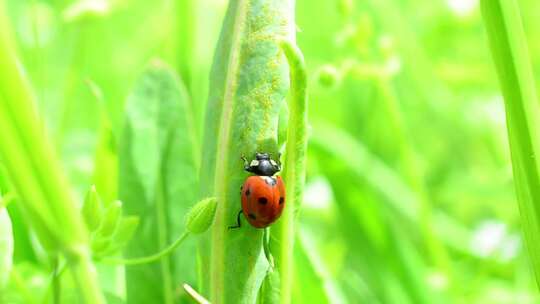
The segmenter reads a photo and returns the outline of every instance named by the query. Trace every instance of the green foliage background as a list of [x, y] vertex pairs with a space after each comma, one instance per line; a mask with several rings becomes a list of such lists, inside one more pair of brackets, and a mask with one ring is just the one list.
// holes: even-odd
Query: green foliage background
[[[299, 212], [294, 257], [293, 303], [536, 303], [540, 301], [521, 231], [519, 213], [514, 191], [503, 103], [477, 1], [453, 0], [442, 1], [394, 0], [298, 0], [296, 4], [297, 41], [304, 54], [309, 74], [309, 141], [305, 198]], [[67, 1], [7, 0], [7, 7], [22, 63], [34, 87], [42, 117], [80, 202], [92, 183], [108, 204], [120, 194], [128, 213], [144, 216], [146, 206], [132, 197], [150, 188], [159, 192], [161, 179], [189, 178], [168, 193], [169, 241], [181, 233], [183, 217], [198, 191], [181, 188], [197, 184], [197, 158], [201, 147], [212, 57], [228, 2], [223, 0], [109, 0]], [[180, 98], [186, 117], [174, 118], [175, 123], [194, 129], [184, 134], [192, 149], [177, 148], [178, 163], [170, 156], [141, 155], [126, 166], [145, 171], [144, 165], [167, 167], [162, 176], [142, 181], [127, 180], [116, 186], [116, 152], [127, 148], [119, 140], [125, 131], [127, 99], [144, 106], [144, 101], [132, 96], [137, 80], [150, 87], [134, 94], [150, 94], [156, 85], [166, 91], [179, 85], [174, 75], [162, 84], [148, 84], [155, 75], [140, 76], [154, 57], [168, 64], [184, 83]], [[34, 303], [53, 293], [50, 284], [51, 265], [14, 203], [8, 206], [15, 242], [13, 272], [3, 295], [12, 303]], [[168, 261], [174, 265], [173, 289], [176, 302], [188, 302], [179, 284], [186, 282], [197, 288], [195, 240], [190, 238]], [[522, 0], [520, 4], [534, 72], [540, 74], [540, 38], [540, 1]], [[110, 303], [124, 302], [126, 291], [121, 268], [98, 264], [100, 281]], [[129, 245], [135, 256], [152, 253], [166, 244], [152, 237], [154, 226], [142, 228], [139, 239], [149, 243]], [[76, 296], [70, 276], [62, 276], [63, 301], [73, 302]], [[163, 287], [158, 284], [145, 284], [143, 270], [138, 291], [150, 295]], [[137, 113], [129, 111], [133, 128], [154, 127], [162, 122], [157, 119], [137, 125]], [[150, 135], [146, 142], [159, 141]]]

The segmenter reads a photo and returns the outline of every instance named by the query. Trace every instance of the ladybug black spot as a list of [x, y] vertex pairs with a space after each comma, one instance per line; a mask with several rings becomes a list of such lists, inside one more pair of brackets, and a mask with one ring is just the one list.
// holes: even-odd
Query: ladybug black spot
[[253, 213], [249, 213], [248, 215], [251, 219], [255, 220], [256, 218], [256, 217]]
[[251, 188], [248, 188], [245, 193], [246, 196], [249, 196], [251, 194], [250, 189]]
[[258, 197], [258, 201], [259, 203], [264, 205], [267, 204], [268, 201], [267, 200], [265, 197], [260, 197], [259, 199]]
[[280, 197], [279, 202], [280, 205], [284, 203], [284, 197]]

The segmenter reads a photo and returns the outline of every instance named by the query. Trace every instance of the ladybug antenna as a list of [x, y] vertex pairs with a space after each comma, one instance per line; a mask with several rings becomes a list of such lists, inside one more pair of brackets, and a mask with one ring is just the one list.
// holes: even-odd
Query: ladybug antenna
[[244, 169], [247, 170], [248, 170], [250, 166], [249, 167], [249, 163], [245, 156], [242, 155], [240, 158], [241, 158], [242, 161], [243, 159], [244, 165]]
[[281, 159], [282, 153], [280, 152], [278, 152], [277, 165], [278, 163], [278, 168], [281, 172], [282, 162], [281, 164]]

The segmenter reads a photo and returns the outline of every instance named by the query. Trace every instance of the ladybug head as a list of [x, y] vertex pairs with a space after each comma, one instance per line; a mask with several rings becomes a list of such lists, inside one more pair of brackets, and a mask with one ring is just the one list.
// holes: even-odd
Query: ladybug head
[[257, 152], [256, 155], [256, 159], [259, 160], [270, 160], [270, 155], [268, 153], [262, 152], [264, 153]]
[[256, 152], [255, 159], [249, 162], [243, 157], [245, 163], [244, 165], [244, 169], [249, 172], [253, 173], [260, 176], [272, 176], [276, 173], [281, 170], [280, 163], [277, 162], [270, 157], [269, 153], [262, 153]]

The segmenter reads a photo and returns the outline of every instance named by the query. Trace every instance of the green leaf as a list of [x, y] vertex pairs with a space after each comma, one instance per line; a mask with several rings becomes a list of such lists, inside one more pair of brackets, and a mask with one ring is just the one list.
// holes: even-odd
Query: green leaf
[[108, 238], [112, 236], [115, 232], [121, 220], [122, 216], [122, 201], [114, 201], [105, 211], [101, 225], [97, 233], [98, 237]]
[[102, 257], [100, 256], [106, 255], [106, 253], [109, 249], [112, 244], [112, 242], [111, 238], [98, 237], [91, 240], [91, 247], [93, 256], [98, 257]]
[[518, 2], [514, 0], [481, 0], [481, 6], [493, 56], [498, 73], [501, 89], [504, 97], [508, 132], [515, 184], [523, 228], [538, 286], [540, 287], [540, 107], [537, 95], [533, 70], [528, 52], [528, 47], [519, 10]]
[[[319, 123], [314, 127], [317, 131], [310, 140], [310, 147], [318, 151], [323, 151], [330, 155], [332, 159], [336, 159], [350, 167], [351, 178], [358, 183], [357, 187], [364, 184], [373, 189], [388, 206], [390, 211], [398, 216], [402, 221], [409, 223], [411, 227], [415, 227], [415, 233], [422, 234], [414, 223], [418, 223], [420, 219], [419, 197], [402, 179], [398, 174], [353, 137], [345, 132], [334, 127], [323, 123]], [[460, 236], [461, 240], [471, 238], [468, 230], [453, 219], [440, 212], [434, 212], [434, 221], [438, 223], [434, 232], [445, 244], [453, 249], [466, 253], [468, 249], [463, 243], [456, 240], [456, 235]], [[365, 225], [374, 244], [382, 228], [372, 227], [367, 223], [367, 219], [359, 219]], [[333, 145], [328, 145], [328, 142], [333, 142]], [[452, 231], [453, 235], [447, 232]]]
[[[319, 255], [319, 251], [313, 243], [312, 236], [308, 233], [300, 229], [297, 230], [294, 254], [295, 280], [292, 284], [294, 288], [294, 303], [344, 303], [335, 281], [330, 276], [326, 268], [322, 259]], [[310, 293], [302, 292], [305, 290], [310, 290]]]
[[[119, 195], [124, 204], [124, 213], [140, 216], [140, 225], [133, 239], [128, 245], [125, 252], [128, 258], [136, 258], [153, 254], [166, 247], [176, 237], [184, 231], [184, 217], [195, 198], [197, 174], [192, 117], [187, 94], [183, 85], [172, 71], [161, 62], [153, 62], [136, 83], [127, 101], [125, 123], [123, 133], [120, 139], [119, 166]], [[171, 303], [174, 297], [173, 288], [181, 282], [193, 282], [196, 274], [188, 265], [194, 265], [195, 250], [193, 242], [183, 247], [181, 256], [177, 253], [163, 258], [157, 263], [131, 267], [126, 270], [127, 278], [127, 298], [129, 303]]]
[[106, 206], [117, 198], [118, 170], [117, 141], [113, 132], [111, 121], [105, 106], [105, 102], [102, 91], [98, 85], [91, 81], [87, 81], [90, 90], [98, 102], [100, 115], [99, 123], [98, 140], [95, 155], [95, 166], [93, 176], [93, 181], [98, 192], [103, 199]]
[[132, 238], [135, 233], [139, 224], [139, 218], [136, 216], [128, 216], [121, 219], [115, 232], [113, 236], [109, 238], [101, 238], [97, 236], [93, 243], [94, 256], [99, 259], [112, 255], [123, 249], [126, 245]]
[[[2, 300], [2, 290], [6, 285], [11, 271], [13, 260], [13, 251], [14, 247], [13, 240], [12, 228], [10, 218], [7, 212], [7, 209], [0, 207], [0, 270], [0, 303]], [[0, 203], [2, 199], [0, 195]]]
[[113, 234], [114, 245], [125, 245], [129, 241], [130, 241], [138, 227], [140, 222], [139, 217], [133, 216], [125, 216], [121, 221], [114, 235]]
[[230, 231], [226, 228], [233, 224], [240, 209], [239, 189], [247, 175], [242, 166], [241, 155], [252, 157], [256, 151], [265, 151], [277, 156], [277, 133], [279, 112], [289, 86], [286, 61], [279, 47], [279, 40], [294, 37], [293, 0], [244, 0], [230, 1], [215, 54], [210, 83], [210, 92], [207, 106], [201, 175], [201, 197], [216, 196], [218, 203], [215, 220], [211, 230], [211, 236], [201, 244], [201, 266], [210, 267], [210, 271], [203, 271], [201, 293], [213, 303], [254, 303], [268, 266], [262, 248], [263, 232], [245, 224], [239, 229]]
[[[387, 302], [396, 302], [394, 296], [399, 293], [414, 303], [427, 303], [431, 299], [431, 291], [422, 277], [426, 268], [424, 262], [418, 262], [418, 249], [411, 250], [411, 241], [420, 238], [422, 232], [418, 223], [421, 215], [418, 194], [411, 190], [398, 173], [373, 154], [360, 142], [356, 141], [354, 137], [332, 126], [319, 123], [310, 141], [310, 151], [316, 151], [319, 155], [328, 154], [323, 160], [325, 174], [331, 175], [332, 167], [340, 169], [332, 175], [338, 175], [342, 178], [332, 180], [340, 222], [344, 227], [343, 237], [348, 238], [349, 248], [359, 260], [349, 264], [362, 270], [362, 279], [366, 280], [372, 290], [357, 290], [365, 297], [371, 298], [373, 294]], [[436, 224], [433, 233], [449, 247], [465, 254], [470, 254], [465, 240], [471, 240], [470, 234], [464, 227], [440, 211], [433, 213]], [[391, 280], [397, 280], [396, 290], [388, 291], [391, 286], [384, 283]], [[370, 206], [370, 192], [374, 195], [375, 211]], [[364, 205], [358, 209], [359, 200]], [[440, 270], [445, 276], [449, 274]], [[365, 197], [358, 195], [363, 192]], [[329, 160], [333, 160], [330, 165]]]

